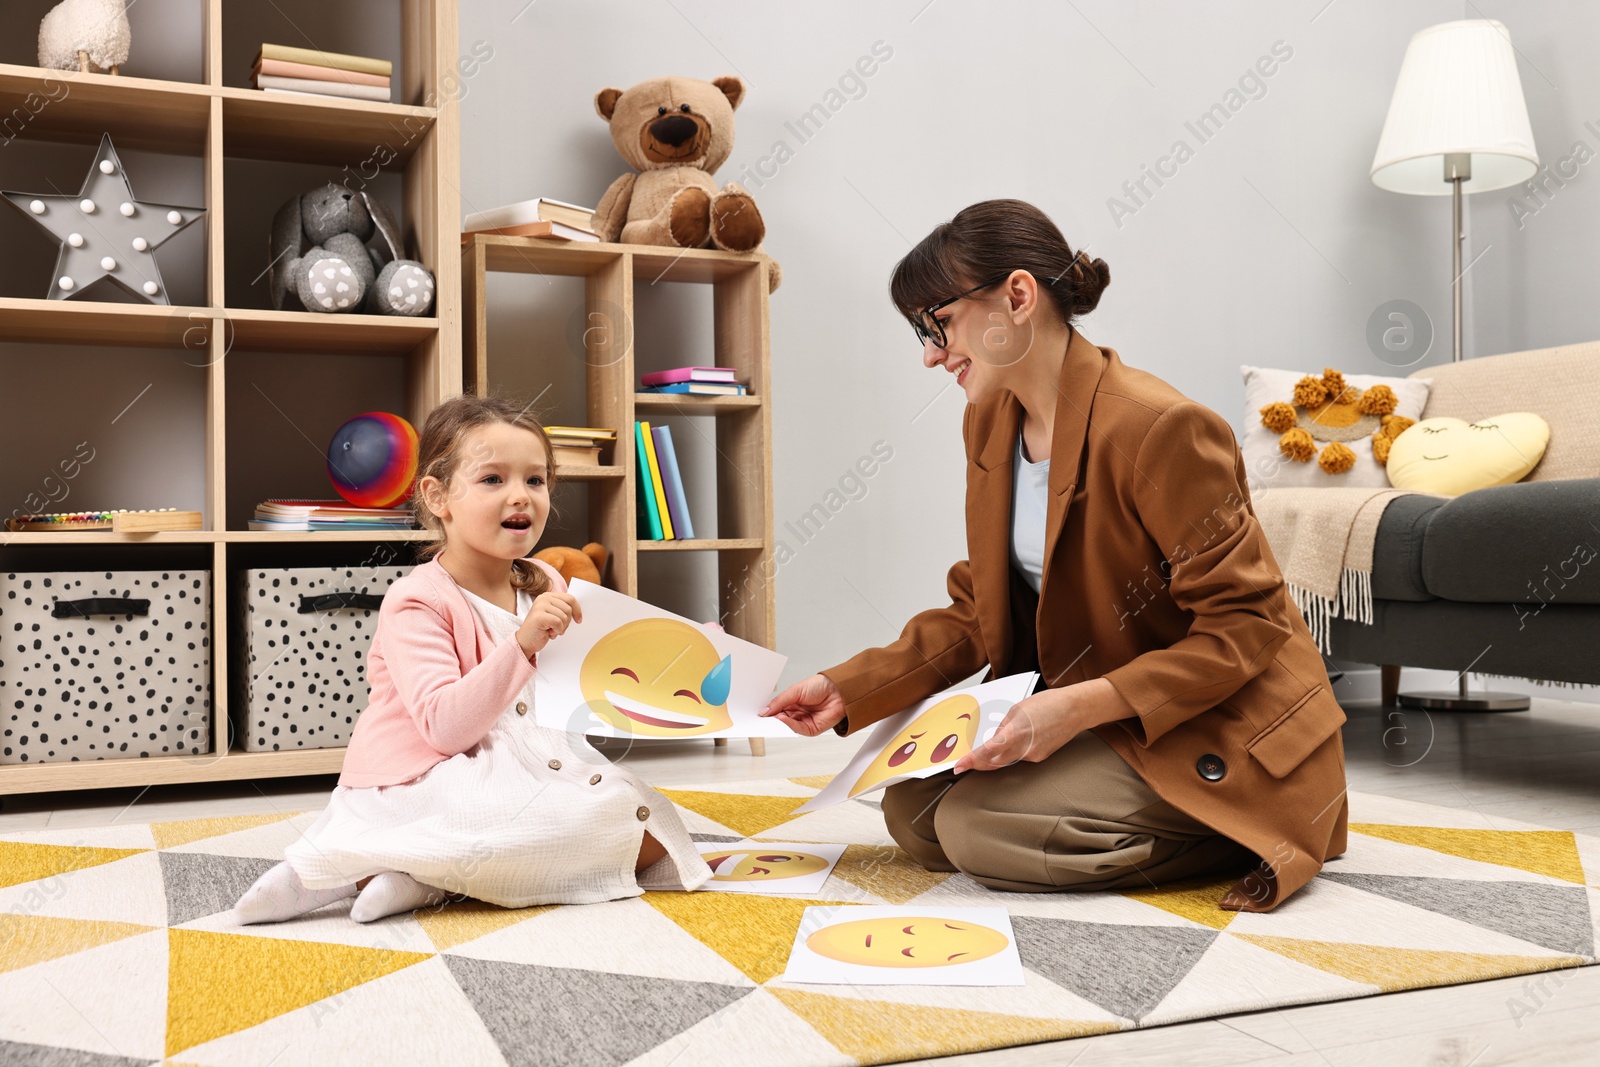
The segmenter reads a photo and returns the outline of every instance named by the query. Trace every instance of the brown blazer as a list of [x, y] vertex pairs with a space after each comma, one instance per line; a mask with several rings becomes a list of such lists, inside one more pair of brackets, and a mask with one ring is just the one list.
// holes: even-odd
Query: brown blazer
[[1094, 728], [1164, 800], [1256, 853], [1263, 861], [1222, 902], [1227, 908], [1269, 911], [1346, 848], [1347, 816], [1340, 708], [1309, 630], [1294, 604], [1250, 503], [1245, 467], [1231, 427], [1220, 415], [1073, 332], [1062, 371], [1051, 450], [1044, 572], [1038, 596], [1009, 563], [1014, 454], [1024, 412], [1015, 395], [1006, 392], [965, 410], [968, 554], [947, 575], [951, 605], [916, 614], [893, 645], [870, 649], [827, 671], [848, 705], [842, 732], [854, 732], [987, 668], [991, 678], [1037, 669], [1051, 688], [1105, 676], [1138, 715]]

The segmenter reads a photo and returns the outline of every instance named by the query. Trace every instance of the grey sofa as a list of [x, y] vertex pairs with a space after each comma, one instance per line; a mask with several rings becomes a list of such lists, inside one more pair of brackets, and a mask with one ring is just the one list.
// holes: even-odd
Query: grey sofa
[[1403, 665], [1574, 683], [1600, 684], [1600, 342], [1481, 358], [1417, 370], [1411, 376], [1435, 379], [1423, 417], [1450, 416], [1473, 421], [1512, 411], [1533, 411], [1551, 424], [1551, 440], [1545, 456], [1524, 481], [1443, 499], [1429, 495], [1402, 496], [1389, 503], [1377, 529], [1372, 576], [1373, 624], [1333, 619], [1329, 645], [1334, 658], [1383, 665], [1383, 704], [1394, 704]]

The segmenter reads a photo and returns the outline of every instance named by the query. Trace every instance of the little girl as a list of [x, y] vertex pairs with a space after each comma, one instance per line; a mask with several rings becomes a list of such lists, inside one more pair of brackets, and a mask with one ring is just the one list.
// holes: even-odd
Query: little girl
[[434, 904], [457, 892], [512, 909], [554, 903], [586, 903], [639, 895], [645, 888], [696, 889], [711, 876], [670, 800], [566, 733], [537, 725], [533, 712], [536, 653], [582, 615], [556, 570], [529, 557], [546, 524], [553, 459], [546, 433], [536, 420], [505, 400], [460, 395], [432, 411], [421, 435], [415, 505], [419, 519], [439, 537], [423, 551], [430, 558], [388, 589], [368, 656], [369, 704], [356, 723], [338, 784], [321, 816], [241, 898], [234, 911], [241, 924], [282, 921], [354, 895], [350, 916], [360, 923]]

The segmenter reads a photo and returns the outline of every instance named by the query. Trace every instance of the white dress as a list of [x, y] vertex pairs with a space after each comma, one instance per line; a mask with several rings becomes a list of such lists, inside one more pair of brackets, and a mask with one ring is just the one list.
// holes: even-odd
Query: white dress
[[[538, 725], [533, 711], [535, 683], [531, 680], [478, 744], [402, 784], [370, 787], [335, 786], [327, 807], [303, 836], [285, 849], [285, 857], [309, 889], [342, 886], [384, 871], [403, 871], [422, 883], [510, 908], [552, 903], [588, 903], [639, 895], [646, 888], [697, 889], [710, 875], [671, 802], [619, 765], [607, 761], [579, 738]], [[519, 590], [515, 615], [462, 588], [497, 643], [513, 639], [534, 598]], [[634, 869], [646, 828], [667, 850], [669, 856], [636, 877]]]

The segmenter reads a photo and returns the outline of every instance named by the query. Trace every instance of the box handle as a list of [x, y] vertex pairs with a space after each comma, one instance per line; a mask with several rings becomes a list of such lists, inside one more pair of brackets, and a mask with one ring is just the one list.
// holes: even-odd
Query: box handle
[[345, 592], [336, 592], [318, 595], [301, 595], [298, 613], [311, 613], [342, 609], [359, 609], [376, 610], [380, 609], [383, 601], [383, 595], [376, 595]]
[[148, 615], [150, 602], [146, 599], [103, 597], [105, 598], [90, 598], [68, 601], [55, 600], [52, 612], [54, 618], [67, 618], [86, 617], [92, 615]]

